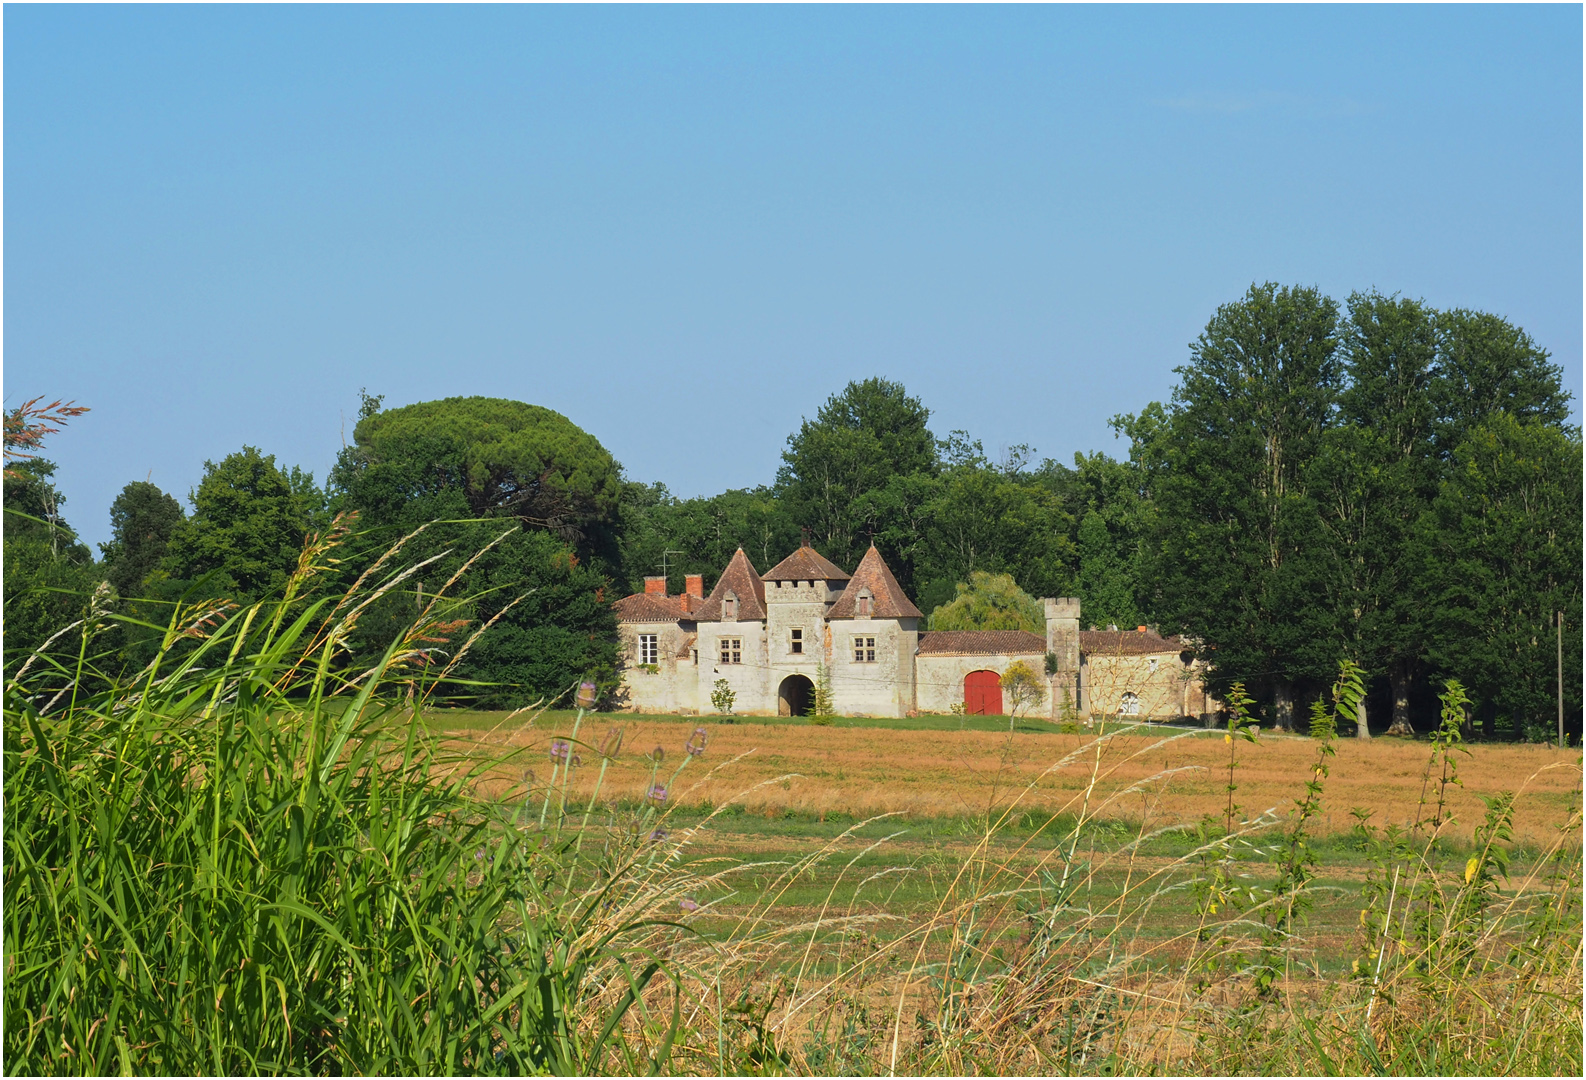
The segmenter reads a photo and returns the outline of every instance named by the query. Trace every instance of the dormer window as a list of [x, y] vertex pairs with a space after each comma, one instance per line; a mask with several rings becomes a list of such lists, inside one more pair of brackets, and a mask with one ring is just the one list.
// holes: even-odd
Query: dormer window
[[723, 603], [723, 617], [724, 621], [736, 621], [737, 615], [737, 598], [734, 593], [729, 592], [724, 596]]
[[856, 611], [859, 616], [870, 616], [872, 612], [873, 597], [869, 590], [865, 589], [858, 594], [856, 601]]

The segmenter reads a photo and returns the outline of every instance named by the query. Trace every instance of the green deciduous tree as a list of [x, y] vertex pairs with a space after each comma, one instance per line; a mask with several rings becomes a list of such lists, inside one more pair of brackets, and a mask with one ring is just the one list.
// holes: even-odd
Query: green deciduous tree
[[86, 547], [60, 513], [65, 500], [51, 480], [56, 468], [52, 462], [37, 458], [12, 462], [4, 477], [4, 653], [7, 673], [61, 629], [82, 616], [92, 591], [104, 576]]
[[814, 546], [840, 565], [855, 566], [871, 541], [852, 511], [856, 500], [885, 488], [892, 477], [935, 473], [937, 444], [927, 427], [930, 412], [899, 383], [872, 378], [850, 383], [821, 407], [815, 420], [805, 420], [797, 433], [790, 436], [777, 479], [777, 494], [796, 524], [810, 529]]
[[[461, 601], [447, 610], [452, 619], [468, 619], [473, 629], [497, 619], [456, 670], [455, 694], [489, 706], [515, 706], [560, 694], [585, 678], [610, 691], [617, 676], [616, 625], [611, 603], [623, 590], [624, 547], [619, 540], [623, 523], [635, 524], [665, 496], [637, 500], [624, 517], [620, 468], [597, 440], [556, 412], [524, 403], [490, 398], [453, 398], [381, 412], [381, 399], [365, 394], [354, 438], [332, 472], [333, 505], [360, 512], [367, 549], [348, 558], [352, 573], [362, 569], [399, 534], [428, 526], [403, 549], [404, 565], [434, 558], [401, 594], [392, 594], [370, 609], [360, 624], [359, 654], [377, 657], [421, 602], [478, 555], [449, 592]], [[448, 656], [460, 648], [462, 633], [436, 646]]]
[[355, 445], [342, 452], [331, 482], [344, 502], [362, 511], [366, 524], [411, 528], [427, 521], [465, 518], [512, 517], [532, 528], [551, 530], [564, 540], [592, 550], [611, 540], [606, 534], [617, 518], [621, 475], [613, 458], [595, 438], [553, 410], [504, 399], [460, 396], [378, 412], [378, 399], [364, 398], [376, 406], [366, 411], [354, 430]]
[[1429, 659], [1440, 672], [1463, 680], [1483, 706], [1488, 735], [1504, 720], [1513, 732], [1546, 736], [1556, 724], [1554, 612], [1565, 612], [1565, 691], [1567, 711], [1578, 718], [1581, 706], [1582, 512], [1582, 445], [1578, 434], [1498, 412], [1466, 436], [1454, 453], [1451, 469], [1414, 535], [1415, 591], [1421, 602]]
[[1315, 567], [1307, 564], [1307, 474], [1332, 420], [1341, 378], [1337, 305], [1315, 289], [1253, 285], [1242, 300], [1221, 306], [1191, 348], [1192, 362], [1176, 370], [1181, 377], [1165, 422], [1143, 449], [1153, 479], [1156, 510], [1150, 574], [1157, 618], [1173, 628], [1216, 643], [1215, 669], [1226, 681], [1264, 679], [1273, 689], [1274, 712], [1279, 725], [1293, 729], [1293, 679], [1326, 674], [1335, 662], [1323, 645], [1325, 612], [1314, 598]]
[[[1436, 491], [1434, 372], [1437, 346], [1436, 313], [1418, 302], [1371, 292], [1351, 295], [1341, 334], [1346, 385], [1339, 398], [1338, 424], [1325, 433], [1306, 480], [1316, 516], [1317, 594], [1327, 599], [1333, 653], [1360, 666], [1369, 676], [1387, 674], [1393, 702], [1391, 734], [1414, 735], [1408, 716], [1410, 684], [1423, 648], [1406, 557], [1408, 534]], [[1361, 724], [1356, 734], [1369, 738], [1369, 726]]]
[[123, 598], [138, 595], [146, 578], [157, 569], [175, 532], [186, 519], [178, 501], [150, 482], [136, 481], [126, 485], [113, 503], [110, 511], [112, 538], [109, 543], [100, 545], [107, 578]]
[[969, 582], [957, 584], [957, 594], [953, 600], [936, 608], [929, 616], [930, 630], [953, 631], [1022, 630], [1045, 634], [1045, 614], [1039, 602], [1019, 588], [1011, 575], [978, 571], [971, 574]]
[[162, 573], [176, 582], [197, 583], [206, 595], [230, 595], [257, 600], [280, 589], [297, 563], [315, 509], [303, 495], [303, 473], [296, 480], [257, 448], [247, 446], [218, 462], [205, 462], [203, 478], [191, 497], [192, 515], [173, 531], [161, 564]]

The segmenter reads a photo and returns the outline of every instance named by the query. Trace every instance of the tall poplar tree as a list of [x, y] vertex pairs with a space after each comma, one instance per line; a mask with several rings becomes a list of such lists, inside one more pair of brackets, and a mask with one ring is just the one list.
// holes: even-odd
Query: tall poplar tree
[[1191, 348], [1191, 362], [1175, 370], [1181, 376], [1166, 418], [1144, 450], [1156, 490], [1150, 588], [1160, 622], [1216, 646], [1208, 656], [1220, 678], [1270, 685], [1275, 722], [1286, 730], [1294, 727], [1294, 682], [1301, 677], [1325, 678], [1333, 664], [1321, 626], [1328, 614], [1315, 600], [1316, 566], [1307, 545], [1307, 524], [1315, 520], [1307, 489], [1308, 472], [1333, 421], [1341, 379], [1337, 304], [1314, 288], [1254, 284], [1241, 300], [1221, 306]]

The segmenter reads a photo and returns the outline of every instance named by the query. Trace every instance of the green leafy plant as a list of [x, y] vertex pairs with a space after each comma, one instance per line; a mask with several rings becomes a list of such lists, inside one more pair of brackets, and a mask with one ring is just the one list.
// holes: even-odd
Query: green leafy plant
[[716, 679], [711, 696], [712, 705], [720, 715], [731, 716], [737, 696], [725, 678]]
[[810, 721], [812, 724], [823, 726], [832, 725], [836, 712], [829, 668], [821, 662], [817, 667]]

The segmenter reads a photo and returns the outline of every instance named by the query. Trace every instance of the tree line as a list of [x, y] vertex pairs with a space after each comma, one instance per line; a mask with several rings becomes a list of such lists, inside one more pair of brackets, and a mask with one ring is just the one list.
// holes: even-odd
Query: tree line
[[457, 696], [497, 707], [557, 694], [586, 676], [617, 694], [619, 661], [611, 602], [662, 571], [677, 592], [686, 573], [704, 573], [708, 587], [740, 544], [762, 571], [808, 536], [828, 558], [851, 568], [874, 542], [921, 609], [961, 623], [968, 611], [1018, 608], [966, 601], [977, 590], [1080, 596], [1088, 626], [1151, 624], [1186, 637], [1222, 686], [1243, 681], [1271, 722], [1286, 728], [1348, 658], [1370, 675], [1369, 716], [1402, 734], [1427, 717], [1436, 680], [1456, 675], [1472, 689], [1477, 723], [1488, 736], [1539, 738], [1553, 728], [1557, 613], [1563, 612], [1566, 708], [1577, 731], [1581, 705], [1581, 443], [1558, 368], [1524, 331], [1486, 312], [1440, 311], [1403, 297], [1357, 292], [1341, 304], [1315, 290], [1264, 284], [1217, 310], [1191, 348], [1170, 400], [1112, 420], [1126, 454], [1080, 453], [1067, 465], [1019, 444], [990, 455], [970, 432], [933, 433], [928, 407], [899, 384], [876, 377], [848, 384], [789, 436], [779, 472], [763, 486], [690, 499], [629, 477], [595, 437], [551, 410], [501, 399], [455, 398], [391, 409], [365, 394], [354, 434], [324, 484], [251, 446], [207, 465], [186, 506], [148, 482], [128, 484], [111, 509], [112, 538], [95, 557], [66, 524], [47, 460], [18, 462], [5, 478], [6, 661], [11, 665], [80, 613], [97, 586], [119, 613], [109, 670], [136, 671], [175, 604], [206, 598], [258, 599], [281, 588], [307, 535], [357, 512], [339, 567], [319, 588], [346, 588], [401, 540], [400, 566], [424, 564], [364, 613], [356, 650], [373, 657], [444, 588], [456, 636], [489, 622], [458, 672]]

